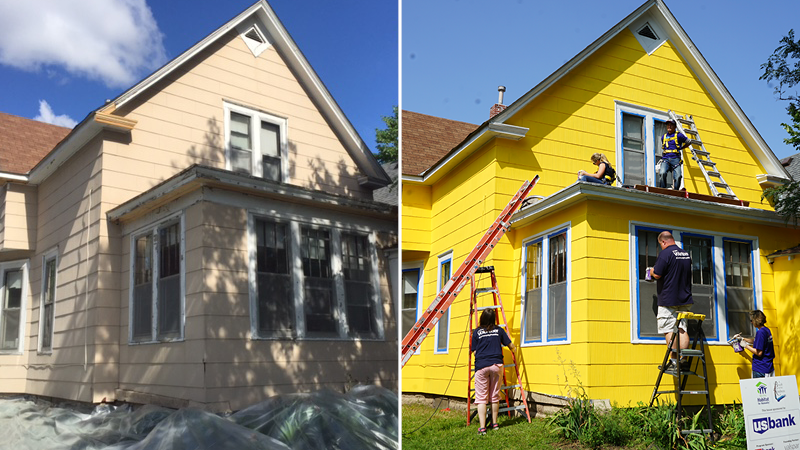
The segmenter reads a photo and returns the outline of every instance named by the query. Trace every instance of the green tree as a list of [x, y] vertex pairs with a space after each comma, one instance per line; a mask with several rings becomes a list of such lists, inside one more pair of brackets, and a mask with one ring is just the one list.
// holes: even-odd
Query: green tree
[[[795, 90], [793, 94], [790, 90], [796, 86], [800, 85], [800, 40], [795, 41], [793, 28], [781, 41], [779, 46], [761, 67], [764, 71], [760, 78], [769, 82], [776, 81], [775, 93], [779, 99], [790, 102], [787, 108], [791, 123], [781, 123], [789, 135], [784, 142], [800, 150], [800, 97]], [[787, 223], [792, 222], [795, 228], [798, 224], [798, 216], [800, 216], [800, 179], [778, 187], [765, 189], [761, 197], [762, 201], [766, 198], [775, 207], [775, 211], [784, 217]]]
[[376, 128], [376, 139], [378, 152], [376, 157], [380, 163], [398, 162], [398, 106], [393, 106], [393, 116], [382, 116], [382, 120], [385, 122], [386, 128], [382, 129]]

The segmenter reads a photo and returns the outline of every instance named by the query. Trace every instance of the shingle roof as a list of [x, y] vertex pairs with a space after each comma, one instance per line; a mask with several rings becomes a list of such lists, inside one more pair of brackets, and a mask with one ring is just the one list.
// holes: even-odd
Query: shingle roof
[[403, 174], [412, 175], [419, 175], [432, 166], [469, 135], [478, 128], [478, 125], [441, 118], [403, 110], [401, 118], [402, 122], [402, 155], [401, 162]]
[[382, 164], [382, 167], [392, 180], [393, 182], [389, 185], [385, 187], [373, 190], [373, 199], [378, 202], [390, 204], [396, 206], [398, 205], [398, 186], [397, 182], [398, 172], [398, 163], [396, 162]]
[[0, 112], [0, 172], [19, 174], [26, 174], [39, 162], [62, 140], [68, 135], [71, 129]]
[[781, 159], [781, 163], [787, 171], [792, 177], [795, 181], [800, 180], [800, 153], [798, 153], [783, 159]]

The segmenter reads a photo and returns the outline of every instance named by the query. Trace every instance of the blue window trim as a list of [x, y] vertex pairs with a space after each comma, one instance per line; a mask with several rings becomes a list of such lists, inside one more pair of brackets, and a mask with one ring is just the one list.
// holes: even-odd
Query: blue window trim
[[[663, 341], [663, 337], [642, 336], [641, 331], [641, 323], [638, 321], [641, 316], [641, 302], [638, 277], [635, 281], [636, 291], [636, 331], [637, 339], [641, 341]], [[661, 233], [659, 232], [668, 231], [673, 232], [673, 230], [665, 228], [659, 228], [634, 225], [635, 241], [634, 243], [636, 255], [635, 259], [636, 263], [635, 268], [636, 268], [635, 273], [638, 274], [640, 269], [638, 252], [639, 246], [639, 231], [651, 231]]]
[[689, 232], [681, 232], [681, 247], [685, 249], [683, 241], [684, 236], [705, 238], [710, 239], [712, 243], [711, 254], [712, 265], [711, 267], [712, 271], [711, 275], [713, 282], [713, 288], [712, 288], [714, 304], [713, 309], [716, 314], [714, 323], [717, 337], [716, 339], [710, 339], [706, 338], [707, 341], [712, 342], [721, 342], [720, 329], [720, 321], [718, 292], [717, 279], [716, 256], [717, 248], [714, 244], [714, 240], [715, 236]]
[[[449, 353], [450, 323], [450, 312], [452, 305], [451, 305], [437, 323], [435, 332], [434, 349], [434, 354], [445, 354]], [[439, 292], [452, 276], [452, 253], [447, 259], [439, 260], [437, 264], [437, 297]], [[438, 347], [440, 325], [443, 320], [447, 320], [447, 329], [446, 344], [444, 348], [442, 349]], [[441, 268], [445, 263], [450, 263], [450, 270], [447, 279], [441, 279]]]
[[542, 337], [545, 333], [541, 333], [539, 339], [533, 340], [529, 340], [525, 334], [526, 326], [526, 316], [525, 311], [527, 307], [527, 265], [528, 247], [537, 243], [543, 243], [543, 237], [539, 237], [523, 244], [524, 253], [523, 256], [523, 286], [522, 295], [524, 296], [523, 301], [523, 305], [521, 317], [521, 326], [522, 344], [543, 343]]
[[[542, 244], [546, 238], [548, 242], [548, 252], [544, 253], [544, 245], [542, 245], [542, 267], [547, 267], [546, 276], [543, 270], [541, 309], [540, 312], [542, 329], [541, 336], [538, 340], [528, 340], [525, 334], [525, 316], [523, 307], [520, 320], [522, 337], [521, 341], [523, 345], [540, 345], [569, 343], [571, 338], [571, 315], [569, 310], [571, 297], [570, 293], [571, 289], [571, 270], [570, 255], [571, 251], [570, 236], [570, 230], [571, 224], [564, 227], [524, 242], [523, 247], [525, 253], [522, 260], [523, 268], [523, 275], [522, 294], [524, 297], [527, 287], [527, 269], [526, 265], [527, 257], [527, 249], [530, 245], [541, 242]], [[566, 294], [565, 305], [566, 309], [565, 313], [566, 317], [566, 337], [549, 339], [546, 317], [549, 312], [547, 304], [547, 300], [549, 297], [549, 242], [552, 238], [562, 234], [566, 235], [565, 245], [566, 259], [565, 263], [566, 277]]]
[[[567, 322], [565, 325], [565, 336], [562, 338], [549, 338], [549, 319], [548, 322], [548, 327], [547, 331], [543, 330], [543, 336], [547, 334], [546, 342], [565, 342], [568, 340], [569, 332], [569, 315], [566, 310], [569, 305], [570, 275], [569, 253], [569, 233], [567, 228], [548, 234], [548, 241], [557, 236], [564, 234], [565, 236], [565, 280], [566, 284], [565, 293], [565, 321]], [[548, 298], [547, 296], [548, 306], [547, 311], [549, 317], [549, 290], [550, 286], [549, 277], [549, 268], [548, 271], [547, 290]], [[550, 263], [549, 258], [549, 242], [548, 243], [548, 268]], [[544, 306], [545, 299], [543, 290], [543, 297], [542, 301]]]
[[[753, 241], [745, 239], [723, 238], [722, 241], [723, 269], [724, 269], [726, 264], [725, 253], [725, 243], [728, 242], [744, 243], [748, 245], [750, 258], [750, 266], [751, 286], [753, 293], [753, 304], [751, 305], [754, 309], [758, 309], [757, 304], [758, 300], [755, 289], [756, 289], [755, 276], [755, 263], [753, 259]], [[726, 338], [730, 338], [730, 326], [727, 317], [728, 306], [727, 283], [727, 278], [723, 272], [724, 283], [723, 284], [725, 291], [725, 304], [726, 326]]]
[[623, 118], [625, 114], [632, 116], [640, 117], [643, 119], [642, 126], [642, 130], [644, 150], [645, 184], [647, 181], [648, 153], [646, 148], [647, 136], [647, 126], [646, 121], [649, 116], [636, 113], [628, 112], [620, 110], [619, 125], [619, 129], [620, 155], [621, 157], [617, 163], [618, 167], [617, 173], [619, 174], [624, 185], [625, 183], [624, 148], [624, 122]]

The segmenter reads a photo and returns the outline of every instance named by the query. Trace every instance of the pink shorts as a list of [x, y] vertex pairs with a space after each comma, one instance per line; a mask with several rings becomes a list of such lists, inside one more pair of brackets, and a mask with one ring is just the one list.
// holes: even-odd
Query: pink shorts
[[498, 403], [500, 399], [500, 378], [503, 368], [503, 364], [496, 364], [479, 370], [475, 376], [475, 404], [481, 404]]

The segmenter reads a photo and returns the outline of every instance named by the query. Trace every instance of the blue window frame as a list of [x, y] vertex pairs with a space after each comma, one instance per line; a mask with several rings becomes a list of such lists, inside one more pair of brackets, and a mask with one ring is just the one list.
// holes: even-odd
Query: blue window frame
[[568, 229], [562, 229], [524, 243], [522, 259], [523, 263], [522, 272], [523, 312], [521, 320], [522, 339], [523, 345], [532, 344], [561, 343], [569, 341], [569, 248]]
[[[449, 336], [450, 314], [451, 307], [447, 309], [437, 323], [436, 330], [435, 353], [447, 353], [449, 348]], [[438, 266], [437, 287], [437, 295], [451, 277], [452, 263], [452, 252], [439, 258]]]
[[753, 274], [752, 242], [730, 239], [723, 239], [723, 251], [725, 270], [725, 301], [728, 330], [728, 337], [740, 333], [745, 336], [754, 336], [754, 330], [749, 319], [749, 312], [757, 307]]

